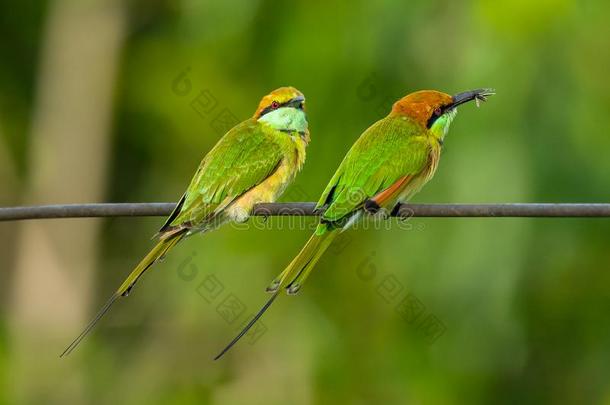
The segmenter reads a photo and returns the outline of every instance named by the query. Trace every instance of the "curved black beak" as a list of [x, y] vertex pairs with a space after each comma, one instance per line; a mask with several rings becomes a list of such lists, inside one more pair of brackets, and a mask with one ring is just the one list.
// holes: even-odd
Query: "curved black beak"
[[452, 103], [445, 107], [445, 110], [449, 110], [455, 108], [460, 105], [471, 101], [475, 100], [478, 106], [480, 102], [486, 101], [488, 97], [495, 94], [495, 90], [488, 88], [483, 88], [460, 93], [457, 94], [452, 97]]

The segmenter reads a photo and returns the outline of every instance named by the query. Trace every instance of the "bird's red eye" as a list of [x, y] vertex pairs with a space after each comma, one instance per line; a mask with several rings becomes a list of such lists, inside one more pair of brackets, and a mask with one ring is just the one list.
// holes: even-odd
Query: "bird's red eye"
[[434, 110], [434, 114], [437, 116], [440, 116], [442, 112], [442, 109], [439, 107]]
[[279, 106], [280, 105], [279, 102], [274, 100], [271, 104], [271, 108], [273, 109], [277, 109]]

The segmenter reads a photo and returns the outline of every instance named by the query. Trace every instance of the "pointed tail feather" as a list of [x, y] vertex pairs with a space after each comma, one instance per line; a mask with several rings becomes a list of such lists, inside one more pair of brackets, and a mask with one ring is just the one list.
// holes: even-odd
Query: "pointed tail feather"
[[64, 357], [70, 354], [80, 343], [88, 334], [93, 328], [97, 322], [101, 319], [114, 303], [117, 299], [121, 297], [118, 293], [114, 293], [84, 329], [66, 348], [61, 354], [60, 357]]
[[218, 360], [236, 344], [250, 329], [266, 311], [277, 297], [279, 293], [279, 288], [267, 301], [259, 311], [248, 323], [232, 341], [213, 359]]
[[266, 311], [277, 297], [281, 288], [286, 287], [288, 294], [295, 294], [299, 291], [305, 280], [317, 262], [332, 242], [338, 233], [338, 229], [332, 229], [326, 224], [320, 224], [300, 252], [282, 272], [271, 284], [267, 289], [272, 295], [259, 311], [238, 334], [213, 360], [217, 360], [221, 357], [242, 338]]
[[145, 271], [161, 258], [174, 246], [182, 239], [185, 233], [181, 233], [170, 236], [170, 238], [159, 241], [151, 251], [147, 254], [130, 274], [117, 290], [109, 299], [84, 329], [69, 345], [59, 357], [68, 356], [80, 343], [107, 312], [114, 303], [120, 298], [128, 295], [135, 284]]

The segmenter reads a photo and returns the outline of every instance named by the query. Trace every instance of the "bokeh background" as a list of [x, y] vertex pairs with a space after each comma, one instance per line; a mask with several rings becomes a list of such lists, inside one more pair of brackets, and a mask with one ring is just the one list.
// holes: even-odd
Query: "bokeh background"
[[[211, 359], [266, 298], [264, 288], [307, 239], [313, 218], [291, 225], [288, 219], [251, 220], [249, 228], [230, 227], [185, 241], [147, 275], [128, 299], [119, 302], [78, 350], [64, 360], [57, 357], [146, 251], [162, 218], [119, 218], [7, 222], [0, 225], [0, 403], [319, 404], [610, 403], [610, 222], [605, 219], [415, 219], [383, 229], [353, 230], [325, 255], [300, 296], [280, 299], [263, 318], [263, 331], [243, 341], [219, 363]], [[451, 129], [437, 176], [414, 200], [438, 203], [512, 202], [607, 202], [610, 182], [610, 51], [609, 2], [564, 0], [454, 1], [311, 2], [158, 0], [152, 1], [1, 1], [0, 7], [0, 204], [4, 206], [51, 203], [176, 201], [201, 159], [223, 133], [227, 124], [251, 116], [261, 96], [282, 85], [294, 85], [305, 93], [312, 137], [306, 166], [283, 201], [315, 201], [350, 145], [368, 125], [385, 115], [394, 100], [414, 90], [431, 88], [453, 93], [479, 87], [494, 87], [498, 94], [477, 110], [473, 104], [462, 107]]]

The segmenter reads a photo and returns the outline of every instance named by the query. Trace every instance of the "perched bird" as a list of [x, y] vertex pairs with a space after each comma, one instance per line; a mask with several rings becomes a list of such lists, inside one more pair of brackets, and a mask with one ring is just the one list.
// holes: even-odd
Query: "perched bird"
[[293, 87], [280, 87], [262, 98], [253, 117], [237, 125], [227, 132], [201, 162], [186, 191], [157, 235], [159, 242], [140, 262], [83, 331], [66, 349], [61, 356], [69, 354], [91, 330], [117, 299], [128, 295], [135, 284], [148, 268], [160, 259], [182, 239], [195, 233], [210, 231], [229, 221], [243, 222], [247, 219], [254, 205], [258, 203], [274, 202], [294, 179], [304, 164], [307, 146], [310, 139], [305, 111], [305, 99], [302, 93]]
[[322, 213], [316, 230], [300, 252], [266, 290], [273, 294], [260, 311], [216, 358], [217, 360], [236, 343], [262, 315], [276, 298], [281, 288], [286, 288], [287, 294], [296, 294], [322, 255], [339, 233], [347, 229], [367, 213], [379, 215], [390, 213], [400, 203], [406, 201], [421, 189], [435, 174], [438, 164], [444, 139], [460, 105], [473, 100], [478, 104], [494, 93], [492, 89], [477, 89], [452, 96], [438, 91], [420, 91], [407, 95], [394, 104], [389, 115], [369, 127], [352, 146], [319, 199], [315, 209]]

